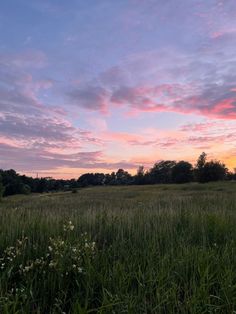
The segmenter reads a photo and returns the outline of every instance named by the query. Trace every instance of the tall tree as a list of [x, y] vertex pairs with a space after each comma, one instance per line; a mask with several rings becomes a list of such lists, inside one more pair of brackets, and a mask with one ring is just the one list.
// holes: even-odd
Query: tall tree
[[197, 181], [203, 183], [207, 182], [214, 181], [224, 180], [227, 176], [228, 170], [224, 164], [219, 161], [215, 160], [217, 161], [212, 160], [208, 162], [206, 160], [207, 155], [203, 152], [198, 158], [195, 170], [195, 176]]
[[144, 184], [145, 184], [145, 177], [144, 166], [139, 166], [137, 170], [137, 174], [134, 177], [134, 183], [139, 185]]
[[196, 181], [201, 182], [205, 182], [204, 175], [204, 167], [206, 163], [207, 154], [204, 151], [198, 158], [194, 171]]
[[210, 162], [206, 162], [204, 166], [203, 179], [202, 183], [203, 182], [217, 181], [224, 180], [226, 177], [228, 169], [226, 168], [224, 164], [219, 161], [215, 161], [211, 160]]
[[184, 161], [180, 161], [173, 167], [172, 172], [172, 179], [173, 183], [184, 183], [191, 182], [193, 178], [193, 169], [192, 165], [188, 162]]
[[154, 164], [153, 168], [150, 169], [149, 174], [148, 173], [150, 183], [171, 183], [172, 181], [172, 172], [173, 168], [176, 164], [176, 162], [174, 161], [169, 160], [165, 161], [161, 161], [159, 162]]
[[127, 185], [132, 183], [132, 176], [126, 171], [122, 169], [118, 169], [118, 171], [116, 173], [116, 183], [119, 185]]

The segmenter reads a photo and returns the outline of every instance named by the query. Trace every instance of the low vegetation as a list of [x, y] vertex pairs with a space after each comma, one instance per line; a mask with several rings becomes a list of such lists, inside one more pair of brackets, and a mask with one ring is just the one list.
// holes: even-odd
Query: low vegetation
[[178, 185], [118, 186], [114, 187], [89, 187], [72, 194], [68, 192], [11, 196], [4, 198], [0, 206], [0, 314], [22, 314], [97, 313], [234, 313], [236, 309], [236, 258], [236, 182], [221, 182], [202, 184], [194, 183]]

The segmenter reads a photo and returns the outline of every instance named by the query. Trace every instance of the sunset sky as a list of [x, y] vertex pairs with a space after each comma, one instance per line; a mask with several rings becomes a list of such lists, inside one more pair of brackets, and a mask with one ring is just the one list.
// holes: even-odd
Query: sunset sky
[[77, 177], [86, 172], [110, 172], [122, 168], [134, 173], [140, 164], [147, 169], [155, 162], [163, 159], [180, 160], [184, 159], [194, 163], [201, 152], [205, 151], [210, 159], [220, 159], [232, 170], [236, 165], [236, 0], [230, 0], [40, 0], [1, 0], [0, 9], [0, 168], [7, 169], [12, 168], [21, 173], [59, 178]]

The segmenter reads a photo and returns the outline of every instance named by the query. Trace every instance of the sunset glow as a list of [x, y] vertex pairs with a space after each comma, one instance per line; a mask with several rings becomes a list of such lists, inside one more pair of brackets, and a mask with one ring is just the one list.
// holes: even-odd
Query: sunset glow
[[3, 0], [1, 4], [0, 21], [0, 168], [7, 169], [12, 168], [21, 173], [59, 178], [70, 178], [77, 177], [86, 172], [110, 172], [122, 168], [134, 173], [140, 164], [147, 169], [157, 161], [164, 159], [185, 160], [194, 163], [201, 152], [205, 151], [209, 158], [222, 160], [231, 171], [236, 165], [236, 0], [169, 0], [117, 0], [83, 1], [25, 0], [13, 1]]

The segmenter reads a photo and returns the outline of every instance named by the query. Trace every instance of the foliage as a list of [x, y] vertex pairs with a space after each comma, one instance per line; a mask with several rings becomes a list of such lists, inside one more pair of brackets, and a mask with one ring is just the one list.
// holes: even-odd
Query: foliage
[[195, 173], [197, 181], [202, 183], [207, 182], [224, 180], [227, 176], [228, 170], [225, 166], [224, 164], [219, 161], [214, 161], [212, 160], [208, 162], [206, 160], [207, 155], [203, 152], [199, 157], [195, 170]]
[[138, 185], [141, 185], [146, 183], [146, 178], [144, 168], [144, 166], [139, 166], [137, 170], [137, 174], [134, 177], [134, 183]]
[[86, 187], [92, 185], [103, 185], [105, 180], [105, 175], [102, 173], [94, 173], [96, 174], [91, 173], [87, 173], [82, 175], [81, 175], [79, 179], [78, 180], [78, 185], [81, 187]]
[[234, 313], [236, 309], [236, 261], [235, 257], [236, 243], [236, 182], [217, 182], [202, 184], [195, 183], [164, 185], [99, 187], [83, 189], [77, 194], [65, 193], [50, 193], [46, 195], [14, 196], [3, 200], [0, 206], [0, 268], [0, 314], [46, 314], [131, 313]]
[[119, 185], [127, 185], [132, 183], [132, 176], [126, 171], [122, 169], [118, 169], [118, 171], [116, 173], [116, 184]]
[[163, 160], [156, 163], [154, 165], [150, 170], [145, 172], [144, 167], [140, 166], [137, 171], [137, 174], [133, 176], [123, 169], [118, 169], [117, 172], [112, 172], [111, 174], [97, 173], [86, 173], [80, 176], [78, 180], [74, 179], [68, 180], [57, 180], [50, 177], [44, 178], [33, 178], [17, 174], [15, 170], [0, 170], [0, 175], [1, 175], [4, 188], [4, 196], [20, 194], [40, 193], [58, 191], [75, 191], [79, 188], [94, 186], [113, 185], [133, 185], [157, 184], [180, 183], [184, 183], [196, 181], [203, 183], [212, 181], [227, 180], [236, 180], [236, 173], [230, 173], [226, 167], [219, 161], [207, 161], [207, 155], [203, 152], [199, 157], [195, 169], [189, 162], [183, 161]]
[[172, 182], [175, 183], [185, 183], [193, 181], [193, 169], [192, 165], [188, 162], [184, 161], [180, 161], [173, 166], [172, 171]]
[[172, 171], [176, 163], [175, 161], [171, 161], [167, 160], [169, 161], [161, 161], [155, 164], [150, 170], [148, 174], [149, 179], [150, 183], [171, 183], [172, 181]]

